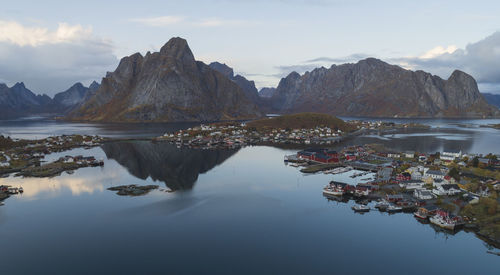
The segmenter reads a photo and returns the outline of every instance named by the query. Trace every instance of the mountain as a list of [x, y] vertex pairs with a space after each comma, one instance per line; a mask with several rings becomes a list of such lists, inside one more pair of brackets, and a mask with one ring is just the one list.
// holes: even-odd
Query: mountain
[[273, 110], [283, 113], [312, 112], [319, 112], [345, 116], [404, 117], [470, 117], [499, 116], [499, 110], [488, 104], [478, 90], [476, 81], [469, 75], [457, 70], [446, 80], [422, 71], [411, 71], [373, 58], [369, 58], [354, 64], [333, 65], [328, 69], [323, 67], [315, 69], [302, 75], [293, 72], [281, 80], [271, 100]]
[[496, 108], [500, 108], [500, 94], [482, 93], [483, 96], [488, 103], [492, 105], [498, 107]]
[[192, 189], [199, 175], [208, 171], [220, 164], [236, 153], [239, 149], [206, 150], [186, 148], [182, 148], [178, 149], [175, 145], [167, 143], [154, 143], [147, 141], [137, 141], [135, 142], [115, 142], [103, 144], [101, 147], [105, 153], [107, 158], [116, 160], [121, 165], [127, 168], [130, 173], [136, 177], [143, 179], [151, 178], [154, 181], [161, 181], [172, 190], [187, 190]]
[[148, 52], [144, 57], [139, 52], [123, 58], [114, 72], [110, 72], [103, 78], [100, 86], [91, 98], [66, 117], [71, 120], [108, 121], [128, 121], [132, 122], [145, 121], [163, 122], [184, 121], [205, 121], [246, 119], [255, 118], [261, 116], [259, 109], [245, 96], [245, 92], [236, 84], [221, 73], [211, 68], [202, 62], [196, 61], [186, 41], [181, 38], [172, 38], [163, 46], [159, 52], [152, 53]]
[[249, 99], [256, 104], [259, 104], [259, 96], [258, 91], [255, 85], [254, 81], [249, 81], [244, 77], [240, 75], [234, 75], [233, 69], [225, 64], [222, 64], [218, 62], [213, 62], [209, 64], [211, 68], [221, 73], [228, 78], [237, 84], [243, 91], [248, 99]]
[[261, 90], [259, 92], [259, 96], [263, 98], [270, 98], [275, 94], [276, 90], [276, 88], [268, 87], [263, 87], [265, 88], [261, 88]]
[[7, 118], [13, 118], [21, 116], [30, 115], [45, 112], [47, 106], [52, 102], [51, 98], [46, 95], [36, 95], [31, 91], [25, 87], [24, 83], [19, 82], [9, 88], [6, 84], [0, 84], [0, 118], [4, 119]]
[[67, 90], [56, 94], [53, 99], [46, 95], [36, 95], [31, 91], [25, 87], [24, 82], [17, 83], [10, 88], [4, 84], [0, 84], [0, 119], [5, 119], [26, 116], [44, 114], [63, 114], [80, 104], [89, 97], [100, 86], [94, 81], [88, 88], [79, 83], [75, 84]]

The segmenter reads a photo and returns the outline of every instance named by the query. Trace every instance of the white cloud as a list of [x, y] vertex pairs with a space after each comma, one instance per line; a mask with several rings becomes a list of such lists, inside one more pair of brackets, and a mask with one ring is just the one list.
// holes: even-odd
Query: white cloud
[[99, 80], [104, 76], [105, 72], [114, 69], [118, 61], [113, 52], [114, 48], [111, 42], [95, 35], [90, 27], [85, 28], [80, 25], [71, 25], [61, 22], [55, 30], [39, 27], [28, 27], [12, 21], [0, 21], [0, 78], [9, 85], [18, 82], [23, 82], [36, 93], [45, 93], [52, 95], [68, 88], [77, 81], [87, 83], [93, 80]]
[[184, 21], [184, 17], [180, 16], [162, 16], [158, 17], [140, 18], [131, 19], [130, 21], [135, 22], [137, 22], [146, 25], [155, 27], [159, 27], [171, 25], [183, 22]]
[[462, 49], [455, 46], [441, 47], [437, 47], [418, 57], [412, 57], [394, 58], [389, 60], [413, 69], [421, 69], [438, 75], [445, 79], [449, 77], [453, 70], [458, 69], [470, 74], [482, 85], [489, 83], [497, 87], [500, 83], [500, 32], [496, 32], [491, 35], [479, 41], [473, 43], [469, 43], [466, 47]]
[[451, 54], [457, 50], [458, 49], [457, 46], [453, 45], [451, 45], [445, 48], [441, 46], [438, 46], [428, 51], [419, 57], [419, 58], [423, 59], [427, 59], [434, 58], [441, 55], [446, 54]]

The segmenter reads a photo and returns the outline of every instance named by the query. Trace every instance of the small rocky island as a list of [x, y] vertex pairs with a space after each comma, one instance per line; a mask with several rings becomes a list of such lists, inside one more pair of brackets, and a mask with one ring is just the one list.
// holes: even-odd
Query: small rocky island
[[37, 140], [13, 139], [9, 137], [0, 136], [0, 176], [6, 177], [14, 172], [16, 176], [31, 177], [50, 177], [59, 175], [65, 171], [71, 173], [75, 170], [84, 167], [102, 166], [105, 163], [101, 160], [97, 160], [92, 156], [68, 156], [62, 157], [53, 162], [45, 163], [43, 159], [48, 154], [67, 151], [76, 148], [90, 148], [101, 145], [106, 139], [98, 136], [66, 135], [61, 136], [55, 136]]
[[117, 191], [116, 195], [125, 196], [139, 196], [148, 194], [151, 190], [154, 190], [159, 188], [159, 186], [157, 185], [150, 185], [140, 186], [133, 184], [131, 185], [125, 185], [107, 188], [107, 190], [113, 191]]

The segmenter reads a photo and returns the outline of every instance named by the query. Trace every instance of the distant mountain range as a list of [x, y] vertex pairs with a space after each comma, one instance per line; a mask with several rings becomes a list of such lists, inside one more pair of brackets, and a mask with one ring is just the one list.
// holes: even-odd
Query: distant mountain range
[[482, 94], [485, 99], [489, 104], [498, 107], [496, 108], [500, 108], [500, 94], [482, 93]]
[[52, 98], [46, 95], [36, 95], [31, 91], [25, 87], [24, 83], [20, 82], [9, 88], [6, 84], [0, 84], [0, 119], [13, 118], [32, 115], [45, 114], [56, 114], [63, 115], [77, 106], [94, 93], [100, 85], [94, 81], [89, 87], [85, 87], [81, 83], [77, 83], [65, 91], [58, 93]]
[[237, 120], [258, 118], [267, 113], [281, 113], [316, 112], [347, 116], [387, 117], [500, 117], [499, 102], [500, 96], [480, 93], [473, 77], [461, 71], [455, 70], [447, 80], [423, 71], [410, 71], [371, 57], [352, 64], [333, 65], [329, 68], [321, 67], [301, 75], [294, 71], [281, 80], [277, 88], [263, 88], [258, 92], [254, 82], [234, 73], [233, 69], [225, 64], [214, 62], [208, 65], [196, 60], [186, 41], [181, 38], [172, 38], [157, 52], [142, 56], [139, 52], [123, 58], [114, 72], [107, 72], [100, 85], [94, 82], [88, 88], [79, 83], [52, 98], [45, 95], [35, 95], [20, 82], [10, 88], [0, 83], [0, 118], [41, 113], [64, 113], [69, 120], [130, 122], [149, 121], [153, 122]]

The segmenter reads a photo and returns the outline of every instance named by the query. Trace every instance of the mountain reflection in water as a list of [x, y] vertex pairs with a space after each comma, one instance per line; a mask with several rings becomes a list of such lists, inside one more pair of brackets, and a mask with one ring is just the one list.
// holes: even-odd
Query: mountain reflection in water
[[135, 177], [146, 180], [150, 176], [154, 181], [158, 180], [163, 182], [172, 190], [185, 190], [192, 189], [199, 175], [208, 171], [220, 164], [236, 153], [239, 149], [211, 150], [207, 150], [184, 148], [177, 148], [175, 145], [167, 143], [155, 143], [148, 141], [135, 141], [131, 142], [114, 142], [101, 145], [108, 159], [113, 159], [126, 168]]

